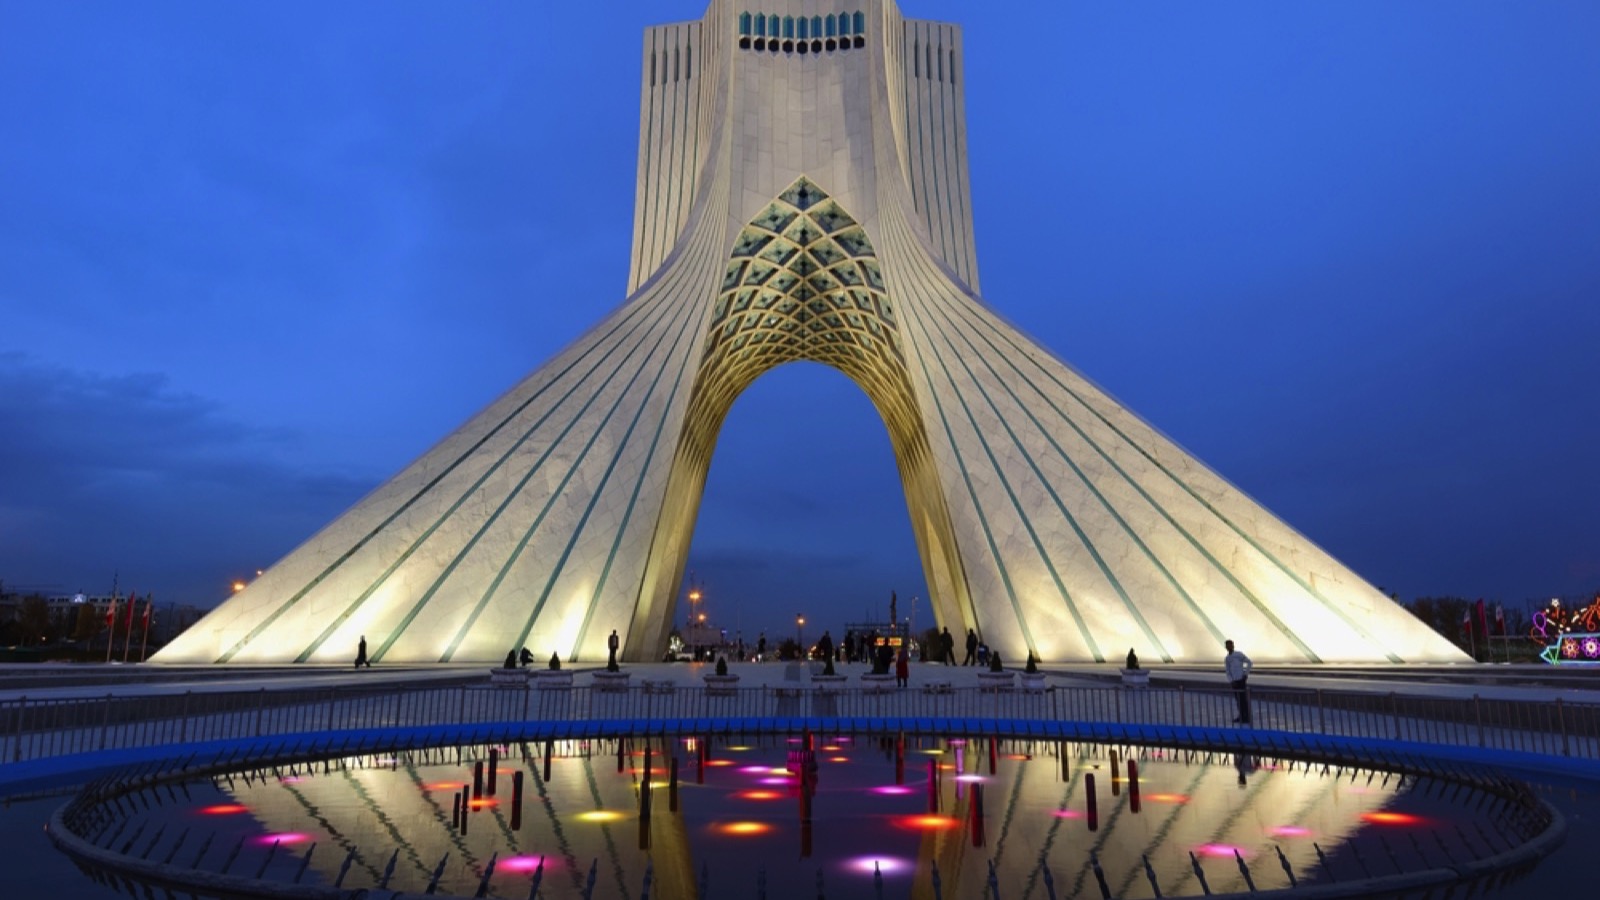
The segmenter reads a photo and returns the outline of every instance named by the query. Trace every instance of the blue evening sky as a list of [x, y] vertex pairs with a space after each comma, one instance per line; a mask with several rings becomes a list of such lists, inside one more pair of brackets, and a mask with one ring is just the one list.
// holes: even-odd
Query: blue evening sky
[[[548, 358], [622, 300], [631, 234], [641, 28], [700, 16], [701, 2], [161, 2], [0, 0], [0, 576], [8, 589], [153, 591], [158, 600], [212, 605], [232, 580], [271, 563]], [[985, 298], [999, 311], [1373, 583], [1401, 594], [1524, 599], [1595, 591], [1600, 578], [1600, 3], [1355, 0], [1159, 3], [905, 0], [904, 13], [963, 25], [973, 205]], [[801, 363], [770, 373], [735, 404], [714, 462], [689, 562], [724, 623], [787, 633], [796, 612], [835, 624], [926, 593], [885, 432], [862, 393], [833, 370]]]

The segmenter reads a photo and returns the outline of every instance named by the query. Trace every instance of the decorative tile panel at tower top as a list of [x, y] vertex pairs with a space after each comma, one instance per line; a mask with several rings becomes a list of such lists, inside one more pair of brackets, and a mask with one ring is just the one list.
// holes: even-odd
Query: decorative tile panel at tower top
[[618, 628], [628, 660], [657, 659], [664, 646], [715, 441], [732, 402], [754, 380], [784, 361], [814, 360], [839, 368], [865, 391], [887, 425], [937, 620], [957, 634], [972, 626], [1008, 660], [1116, 661], [1131, 647], [1148, 660], [1216, 661], [1223, 638], [1233, 638], [1259, 661], [1438, 661], [1463, 659], [1461, 652], [994, 313], [980, 300], [969, 196], [962, 84], [968, 61], [956, 26], [904, 18], [891, 0], [714, 0], [703, 20], [647, 29], [641, 68], [640, 144], [629, 297], [602, 322], [161, 651], [159, 662], [347, 662], [363, 635], [375, 661], [501, 661], [512, 647], [579, 661], [604, 659], [609, 630]]

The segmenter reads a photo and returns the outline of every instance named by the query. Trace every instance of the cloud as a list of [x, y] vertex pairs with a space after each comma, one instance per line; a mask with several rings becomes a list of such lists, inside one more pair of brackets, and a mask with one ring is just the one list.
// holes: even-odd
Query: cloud
[[36, 361], [18, 352], [0, 354], [0, 576], [12, 582], [71, 589], [108, 590], [114, 573], [183, 602], [211, 603], [229, 579], [266, 565], [369, 490], [377, 479], [349, 473], [297, 469], [280, 460], [297, 452], [296, 435], [286, 430], [255, 427], [232, 418], [213, 400], [173, 391], [158, 372], [111, 377]]

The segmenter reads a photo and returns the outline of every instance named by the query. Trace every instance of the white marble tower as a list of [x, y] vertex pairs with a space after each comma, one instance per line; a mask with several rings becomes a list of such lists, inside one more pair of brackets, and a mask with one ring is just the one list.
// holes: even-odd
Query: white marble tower
[[962, 84], [968, 61], [956, 26], [904, 18], [891, 0], [713, 0], [703, 20], [647, 29], [642, 60], [639, 162], [629, 296], [603, 321], [164, 649], [159, 662], [348, 662], [361, 635], [375, 661], [501, 661], [509, 648], [527, 646], [540, 658], [603, 660], [608, 632], [618, 627], [628, 660], [658, 659], [671, 623], [698, 505], [720, 427], [735, 397], [766, 371], [796, 359], [831, 364], [860, 386], [879, 412], [891, 439], [937, 620], [957, 634], [972, 626], [1009, 661], [1119, 661], [1130, 646], [1148, 661], [1216, 661], [1229, 637], [1259, 661], [1461, 661], [1463, 653], [989, 309], [980, 296], [970, 207]]

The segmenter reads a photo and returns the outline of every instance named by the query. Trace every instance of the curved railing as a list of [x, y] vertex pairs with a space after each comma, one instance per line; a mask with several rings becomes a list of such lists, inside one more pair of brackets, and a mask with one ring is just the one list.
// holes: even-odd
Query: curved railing
[[[455, 725], [502, 721], [817, 716], [1080, 721], [1228, 728], [1237, 710], [1229, 690], [1058, 686], [1035, 691], [926, 685], [903, 690], [817, 685], [712, 689], [696, 684], [654, 682], [615, 689], [583, 684], [546, 689], [536, 686], [494, 687], [475, 679], [466, 684], [358, 685], [313, 689], [188, 691], [170, 694], [41, 700], [26, 697], [0, 703], [0, 764], [216, 740], [352, 729]], [[1327, 690], [1273, 690], [1251, 690], [1255, 730], [1490, 749], [1512, 753], [1600, 760], [1600, 706], [1478, 698], [1432, 698]]]

